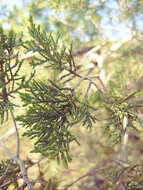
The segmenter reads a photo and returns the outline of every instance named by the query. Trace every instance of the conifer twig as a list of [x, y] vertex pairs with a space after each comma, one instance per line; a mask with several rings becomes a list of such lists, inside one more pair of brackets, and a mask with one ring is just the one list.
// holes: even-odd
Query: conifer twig
[[0, 175], [0, 182], [2, 182], [2, 181], [5, 177], [9, 169], [10, 165], [11, 164], [8, 164], [6, 169], [2, 175], [1, 177]]
[[72, 91], [73, 93], [75, 89], [81, 84], [83, 80], [85, 80], [92, 71], [91, 69], [90, 69], [85, 76], [81, 77], [79, 78], [81, 78], [75, 85], [72, 89]]
[[[6, 182], [1, 185], [0, 184], [0, 188], [3, 188], [11, 184], [11, 182], [12, 184], [14, 180], [12, 179]], [[22, 176], [17, 176], [16, 178], [17, 180], [22, 178]]]
[[92, 82], [89, 82], [89, 84], [85, 94], [85, 98], [88, 99], [88, 95], [92, 84]]
[[32, 181], [31, 183], [27, 176], [27, 174], [24, 163], [23, 162], [23, 161], [16, 156], [12, 154], [5, 144], [1, 141], [0, 142], [1, 147], [5, 150], [5, 151], [10, 158], [17, 162], [20, 167], [21, 172], [22, 176], [22, 177], [24, 181], [27, 185], [28, 186], [28, 190], [32, 190]]

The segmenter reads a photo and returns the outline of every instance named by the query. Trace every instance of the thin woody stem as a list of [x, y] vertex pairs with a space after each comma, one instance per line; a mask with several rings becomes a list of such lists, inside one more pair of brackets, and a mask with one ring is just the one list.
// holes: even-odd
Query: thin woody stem
[[[89, 85], [93, 84], [102, 96], [104, 97], [107, 102], [109, 101], [108, 98], [103, 92], [101, 88], [99, 88], [99, 86], [92, 80], [93, 78], [87, 76], [89, 75], [82, 76], [78, 74], [73, 71], [71, 73], [80, 78], [81, 78], [78, 82], [73, 88], [72, 91], [74, 92], [75, 89], [80, 85], [83, 80], [87, 80], [90, 81], [91, 84]], [[98, 76], [93, 77], [99, 79], [99, 76]], [[87, 71], [90, 73], [92, 70]]]
[[32, 181], [31, 183], [27, 176], [27, 172], [25, 168], [25, 166], [22, 160], [21, 160], [16, 156], [12, 154], [5, 144], [1, 141], [0, 144], [1, 146], [5, 151], [10, 158], [17, 162], [20, 167], [21, 172], [22, 176], [23, 179], [26, 184], [27, 184], [28, 190], [32, 190]]
[[124, 136], [122, 148], [120, 158], [121, 161], [126, 162], [127, 160], [127, 155], [126, 151], [127, 149], [128, 135], [127, 128], [128, 122], [128, 118], [125, 116], [124, 115], [123, 122], [123, 128], [125, 133]]
[[14, 115], [12, 110], [10, 110], [12, 118], [14, 125], [16, 133], [17, 145], [17, 151], [16, 155], [19, 159], [20, 147], [20, 139], [17, 125], [15, 119]]
[[108, 165], [100, 168], [94, 169], [92, 172], [92, 170], [84, 175], [82, 176], [81, 176], [77, 179], [71, 183], [65, 186], [64, 190], [66, 190], [70, 188], [70, 187], [74, 185], [81, 180], [86, 177], [94, 175], [91, 173], [95, 172], [93, 173], [98, 172], [99, 172], [103, 170], [107, 169], [113, 166], [115, 164], [108, 164]]

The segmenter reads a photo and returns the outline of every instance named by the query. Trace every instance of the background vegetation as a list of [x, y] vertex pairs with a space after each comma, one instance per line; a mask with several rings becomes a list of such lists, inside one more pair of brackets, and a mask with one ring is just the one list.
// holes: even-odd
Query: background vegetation
[[113, 189], [117, 190], [128, 189], [143, 189], [142, 128], [143, 99], [142, 95], [143, 85], [142, 57], [143, 51], [142, 45], [143, 39], [142, 27], [143, 5], [143, 0], [73, 0], [28, 0], [20, 1], [12, 7], [8, 1], [0, 0], [0, 23], [2, 27], [0, 33], [0, 112], [1, 126], [0, 149], [1, 153], [0, 174], [0, 189], [32, 189], [43, 189], [54, 190], [59, 189], [64, 190], [68, 189], [75, 190], [96, 190]]

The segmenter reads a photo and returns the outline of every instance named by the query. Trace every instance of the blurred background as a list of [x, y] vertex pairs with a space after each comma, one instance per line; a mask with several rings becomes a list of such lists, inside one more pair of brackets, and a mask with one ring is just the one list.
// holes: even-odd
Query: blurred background
[[[99, 75], [103, 85], [107, 88], [116, 88], [119, 95], [123, 93], [133, 92], [137, 90], [143, 90], [143, 0], [71, 0], [73, 1], [65, 0], [0, 0], [0, 23], [5, 31], [14, 30], [19, 35], [23, 34], [23, 38], [25, 41], [30, 38], [28, 31], [29, 21], [29, 16], [32, 15], [36, 23], [40, 25], [48, 34], [52, 33], [55, 37], [59, 32], [61, 35], [61, 47], [63, 44], [69, 49], [71, 42], [73, 45], [73, 54], [77, 66], [83, 70], [83, 75], [86, 74], [86, 69], [93, 68], [93, 75]], [[116, 162], [119, 158], [121, 147], [120, 143], [113, 147], [102, 128], [104, 121], [98, 121], [90, 133], [84, 126], [78, 125], [71, 130], [77, 135], [80, 145], [72, 144], [71, 149], [71, 153], [73, 160], [66, 169], [63, 165], [58, 165], [53, 159], [43, 159], [40, 163], [40, 165], [31, 167], [28, 172], [31, 179], [35, 179], [39, 176], [43, 179], [50, 180], [49, 190], [63, 189], [64, 186], [71, 183], [84, 174], [91, 173], [69, 187], [70, 190], [86, 190], [107, 189], [102, 185], [106, 183], [106, 179], [100, 174], [96, 174], [93, 169], [104, 167], [107, 163]], [[130, 130], [128, 148], [128, 160], [133, 163], [139, 162], [142, 163], [143, 159], [143, 155], [142, 121], [141, 123], [140, 132]], [[29, 153], [32, 149], [33, 142], [27, 138], [21, 136], [21, 155], [22, 159], [28, 158], [34, 161], [38, 160], [40, 156], [34, 153]], [[32, 70], [28, 63], [33, 55], [20, 50], [21, 55], [25, 61], [21, 72], [28, 76]], [[37, 79], [45, 80], [51, 77], [52, 73], [46, 67], [46, 63], [42, 66], [38, 66], [38, 71], [35, 77]], [[13, 127], [13, 123], [9, 120], [0, 127], [0, 132], [1, 136], [7, 133]], [[16, 141], [14, 132], [7, 140], [7, 144], [11, 151], [15, 152]], [[25, 111], [21, 104], [19, 97], [15, 97], [15, 102], [19, 102], [20, 108], [15, 109], [15, 115], [19, 115]], [[0, 160], [7, 158], [5, 153], [0, 147]], [[143, 108], [136, 109], [138, 116], [142, 119]], [[137, 98], [137, 103], [143, 103], [143, 97], [141, 93]], [[91, 101], [94, 101], [96, 90], [92, 88]], [[83, 83], [79, 89], [82, 92], [87, 84]], [[97, 116], [105, 117], [104, 112], [99, 112]], [[20, 135], [24, 130], [20, 128]], [[38, 167], [42, 168], [40, 173]]]

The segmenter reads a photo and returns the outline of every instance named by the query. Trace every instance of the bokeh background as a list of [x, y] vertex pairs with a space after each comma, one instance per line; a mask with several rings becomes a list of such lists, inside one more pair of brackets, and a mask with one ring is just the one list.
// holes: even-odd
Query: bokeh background
[[[112, 87], [117, 89], [118, 93], [126, 92], [126, 93], [138, 90], [143, 90], [143, 0], [137, 0], [71, 0], [73, 1], [65, 0], [0, 0], [0, 23], [5, 31], [14, 30], [19, 35], [23, 34], [23, 39], [26, 40], [30, 38], [28, 31], [29, 21], [29, 15], [33, 16], [35, 23], [40, 24], [43, 29], [48, 33], [56, 37], [57, 33], [61, 33], [61, 46], [64, 44], [68, 49], [73, 42], [73, 54], [77, 65], [83, 69], [83, 74], [86, 74], [86, 69], [92, 67], [94, 75], [99, 75], [103, 83], [107, 89], [111, 87], [110, 81], [112, 81]], [[107, 180], [100, 174], [94, 172], [93, 168], [100, 168], [111, 162], [115, 162], [119, 159], [122, 142], [113, 147], [103, 128], [104, 120], [106, 113], [100, 111], [97, 115], [101, 120], [96, 123], [91, 131], [87, 130], [83, 125], [76, 125], [72, 130], [76, 135], [80, 143], [80, 147], [76, 144], [71, 144], [71, 154], [73, 159], [68, 168], [63, 165], [58, 165], [53, 159], [43, 159], [40, 164], [32, 167], [27, 171], [31, 179], [35, 179], [39, 176], [43, 179], [50, 180], [49, 190], [63, 189], [65, 185], [69, 184], [80, 177], [90, 172], [92, 173], [84, 177], [68, 189], [73, 190], [88, 190], [105, 189], [102, 185]], [[142, 121], [140, 126], [140, 132], [134, 131], [130, 131], [129, 135], [128, 150], [128, 160], [133, 163], [139, 162], [142, 163], [143, 159], [143, 154]], [[33, 142], [27, 138], [22, 136], [25, 129], [20, 128], [21, 140], [21, 155], [22, 159], [29, 159], [36, 161], [40, 158], [40, 154], [31, 153]], [[23, 65], [21, 73], [29, 76], [33, 69], [28, 65], [33, 55], [27, 54], [23, 50], [19, 50], [21, 55], [25, 61]], [[46, 64], [37, 67], [37, 73], [34, 79], [46, 80], [52, 76], [52, 72], [46, 68]], [[7, 140], [7, 145], [13, 153], [15, 152], [16, 142], [15, 134], [13, 132]], [[5, 135], [13, 126], [11, 119], [0, 127], [0, 136]], [[20, 99], [17, 95], [13, 101], [21, 105], [15, 111], [15, 116], [25, 112]], [[0, 160], [8, 158], [4, 151], [0, 147]], [[143, 98], [141, 93], [137, 98], [137, 103], [143, 103]], [[137, 111], [139, 117], [142, 119], [143, 108], [139, 108]], [[79, 88], [82, 93], [87, 85], [85, 81]], [[96, 89], [92, 89], [91, 98], [94, 101]], [[75, 81], [71, 81], [70, 85], [74, 85]], [[40, 189], [40, 187], [35, 187], [35, 189]], [[56, 189], [55, 184], [58, 184]], [[40, 167], [40, 173], [38, 167]]]

